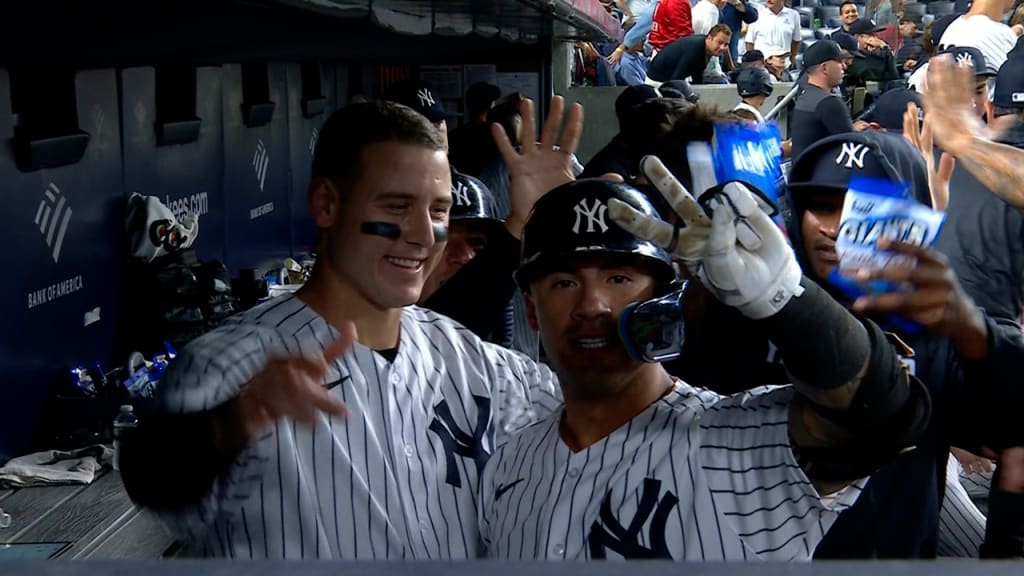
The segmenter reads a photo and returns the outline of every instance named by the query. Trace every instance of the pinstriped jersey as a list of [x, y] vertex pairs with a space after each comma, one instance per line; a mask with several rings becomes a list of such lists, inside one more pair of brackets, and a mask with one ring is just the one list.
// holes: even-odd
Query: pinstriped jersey
[[561, 414], [554, 414], [524, 431], [497, 451], [486, 467], [481, 493], [481, 533], [489, 557], [504, 559], [615, 559], [656, 558], [680, 560], [807, 560], [837, 515], [857, 500], [863, 481], [823, 500], [795, 460], [788, 436], [787, 408], [793, 392], [791, 387], [765, 387], [732, 397], [724, 397], [678, 382], [673, 390], [600, 442], [573, 454], [558, 433]]
[[975, 558], [979, 557], [979, 548], [984, 541], [986, 526], [986, 517], [971, 499], [961, 480], [962, 465], [951, 452], [947, 460], [945, 494], [940, 508], [937, 553], [941, 557], [962, 557]]
[[[477, 499], [480, 472], [489, 456], [512, 432], [541, 418], [562, 404], [553, 373], [520, 355], [486, 343], [451, 320], [416, 306], [402, 309], [400, 343], [393, 361], [358, 343], [331, 366], [323, 384], [347, 405], [349, 416], [338, 418], [319, 413], [312, 427], [281, 419], [241, 454], [204, 499], [187, 509], [161, 514], [167, 525], [199, 554], [234, 558], [423, 559], [464, 558], [478, 556]], [[233, 397], [275, 355], [318, 354], [339, 336], [337, 331], [298, 298], [285, 295], [253, 309], [191, 343], [172, 364], [160, 385], [160, 401], [166, 411], [184, 413], [212, 408]]]

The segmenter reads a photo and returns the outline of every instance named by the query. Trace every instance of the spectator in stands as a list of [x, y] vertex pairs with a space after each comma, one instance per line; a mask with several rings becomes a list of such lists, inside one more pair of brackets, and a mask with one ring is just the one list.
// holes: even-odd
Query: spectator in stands
[[484, 163], [490, 158], [481, 157], [481, 153], [494, 145], [487, 119], [488, 113], [501, 96], [500, 87], [484, 82], [477, 82], [470, 86], [466, 93], [467, 123], [453, 131], [450, 138], [449, 160], [462, 173], [478, 177]]
[[923, 61], [924, 49], [922, 38], [923, 33], [919, 29], [920, 22], [916, 17], [904, 15], [900, 20], [899, 25], [900, 36], [902, 40], [902, 44], [896, 55], [896, 67], [902, 73], [909, 73], [917, 67], [918, 63]]
[[648, 37], [648, 42], [652, 47], [652, 57], [656, 55], [669, 44], [678, 39], [693, 35], [692, 10], [690, 0], [660, 0], [653, 11], [651, 27]]
[[632, 45], [621, 52], [619, 57], [614, 65], [616, 84], [630, 86], [643, 85], [646, 78], [649, 63], [643, 49], [645, 38], [641, 37], [632, 40]]
[[789, 58], [786, 64], [788, 69], [794, 66], [798, 55], [801, 38], [801, 27], [799, 14], [794, 10], [784, 6], [784, 0], [766, 0], [765, 9], [760, 9], [757, 21], [749, 25], [745, 41], [747, 50], [757, 49], [768, 54], [765, 50], [768, 46], [781, 46], [790, 48]]
[[898, 14], [903, 13], [903, 0], [869, 0], [866, 8], [865, 17], [873, 20], [877, 22], [879, 26], [886, 26], [892, 24], [896, 24], [898, 20]]
[[655, 5], [651, 5], [638, 15], [633, 25], [628, 28], [622, 42], [607, 58], [608, 64], [617, 67], [621, 59], [629, 49], [629, 47], [634, 46], [639, 42], [640, 46], [644, 48], [646, 53], [646, 46], [649, 46], [648, 37], [653, 23], [652, 19]]
[[720, 23], [726, 24], [732, 32], [726, 66], [729, 71], [736, 69], [735, 65], [739, 57], [738, 46], [743, 24], [751, 25], [759, 18], [759, 10], [748, 4], [748, 0], [726, 0], [721, 9]]
[[843, 101], [831, 91], [842, 83], [844, 74], [844, 67], [842, 63], [845, 53], [836, 42], [829, 40], [819, 40], [804, 52], [804, 68], [807, 75], [807, 84], [803, 92], [797, 97], [791, 121], [790, 132], [792, 140], [792, 154], [795, 160], [809, 146], [830, 135], [854, 131], [849, 111]]
[[792, 82], [793, 78], [787, 67], [787, 59], [790, 54], [789, 49], [779, 46], [768, 45], [764, 47], [763, 51], [765, 58], [765, 66], [776, 82]]
[[904, 124], [904, 114], [911, 102], [917, 106], [919, 117], [923, 110], [923, 101], [920, 95], [912, 90], [904, 88], [896, 88], [885, 92], [878, 96], [874, 103], [863, 112], [858, 121], [866, 124], [865, 128], [887, 132], [902, 133]]
[[865, 18], [856, 20], [850, 27], [850, 33], [856, 38], [861, 57], [857, 53], [846, 71], [846, 84], [850, 86], [863, 86], [870, 81], [878, 82], [884, 84], [900, 78], [893, 52], [887, 44], [877, 37], [877, 33], [885, 28], [875, 25], [871, 20]]
[[920, 93], [924, 93], [927, 82], [928, 60], [938, 52], [939, 42], [947, 27], [955, 20], [960, 17], [963, 13], [955, 13], [934, 20], [926, 25], [922, 41], [924, 48], [923, 58], [912, 72], [907, 81], [908, 86]]
[[838, 40], [837, 36], [850, 34], [849, 28], [854, 22], [860, 18], [857, 4], [852, 0], [845, 0], [840, 6], [840, 18], [841, 28], [831, 34], [832, 40]]
[[[692, 9], [694, 35], [707, 35], [713, 27], [719, 23], [720, 11], [726, 0], [700, 0]], [[728, 49], [719, 56], [712, 56], [709, 60], [704, 73], [704, 83], [727, 83], [728, 81], [723, 70], [722, 57], [727, 58]], [[731, 68], [731, 63], [727, 63], [723, 68]]]
[[720, 55], [727, 49], [731, 33], [728, 27], [723, 24], [718, 24], [711, 29], [708, 35], [693, 35], [679, 39], [665, 46], [653, 59], [648, 69], [647, 83], [657, 87], [662, 83], [672, 80], [687, 80], [695, 84], [704, 83], [704, 72], [711, 57]]

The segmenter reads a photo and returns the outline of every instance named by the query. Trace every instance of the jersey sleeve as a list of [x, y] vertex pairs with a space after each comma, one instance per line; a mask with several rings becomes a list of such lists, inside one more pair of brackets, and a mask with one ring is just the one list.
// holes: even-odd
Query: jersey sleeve
[[[161, 380], [155, 397], [157, 409], [169, 414], [185, 414], [210, 410], [235, 397], [246, 383], [265, 366], [268, 358], [276, 350], [283, 350], [283, 344], [276, 332], [267, 327], [249, 324], [226, 325], [191, 342], [174, 360]], [[214, 526], [221, 513], [221, 503], [236, 497], [243, 497], [258, 489], [261, 476], [253, 471], [266, 461], [265, 455], [272, 445], [273, 432], [268, 432], [244, 449], [225, 473], [215, 479], [209, 492], [198, 501], [182, 508], [153, 510], [175, 537], [188, 541], [198, 541]], [[182, 446], [181, 462], [187, 467], [188, 446]]]
[[562, 398], [556, 375], [550, 368], [545, 365], [532, 360], [523, 354], [488, 343], [483, 343], [485, 356], [493, 371], [492, 376], [492, 397], [496, 404], [496, 445], [501, 446], [511, 434], [544, 418], [562, 406]]
[[753, 554], [764, 560], [777, 561], [810, 560], [815, 548], [840, 512], [854, 503], [864, 484], [865, 478], [826, 498], [820, 495], [797, 462], [790, 442], [788, 430], [788, 407], [794, 393], [791, 386], [762, 387], [725, 399], [709, 408], [698, 421], [700, 442], [699, 458], [720, 522], [730, 526]]

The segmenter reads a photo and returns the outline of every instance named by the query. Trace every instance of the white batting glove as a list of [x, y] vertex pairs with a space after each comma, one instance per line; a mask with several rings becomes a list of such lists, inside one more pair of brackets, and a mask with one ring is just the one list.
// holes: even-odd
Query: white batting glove
[[[658, 219], [645, 216], [626, 204], [614, 199], [608, 202], [608, 215], [621, 227], [637, 236], [656, 243], [664, 248], [685, 265], [722, 303], [736, 308], [748, 318], [761, 319], [774, 315], [793, 297], [803, 293], [801, 270], [789, 245], [753, 192], [740, 182], [729, 182], [710, 201], [713, 218], [709, 218], [696, 200], [671, 174], [657, 158], [647, 156], [641, 163], [642, 171], [662, 194], [681, 219], [684, 227], [680, 228]], [[717, 186], [710, 147], [707, 143], [691, 143], [688, 147], [688, 156], [693, 183], [699, 196]]]
[[[608, 214], [618, 225], [636, 236], [653, 242], [665, 249], [677, 260], [683, 263], [693, 272], [705, 252], [705, 246], [711, 231], [711, 220], [690, 193], [671, 173], [657, 157], [647, 156], [642, 159], [640, 166], [648, 181], [656, 187], [681, 220], [680, 225], [674, 225], [657, 218], [644, 215], [627, 204], [616, 199], [611, 199], [608, 204]], [[695, 186], [700, 194], [716, 184], [709, 148], [706, 153], [710, 170], [694, 170], [693, 167], [702, 163], [702, 150], [697, 150], [698, 159], [692, 156], [694, 149], [688, 150]]]
[[741, 182], [729, 182], [711, 201], [713, 213], [711, 232], [706, 247], [706, 254], [698, 266], [697, 275], [703, 284], [722, 302], [737, 309], [751, 319], [763, 319], [778, 313], [792, 298], [800, 296], [804, 290], [801, 284], [802, 272], [790, 247], [782, 233], [759, 204], [754, 193]]

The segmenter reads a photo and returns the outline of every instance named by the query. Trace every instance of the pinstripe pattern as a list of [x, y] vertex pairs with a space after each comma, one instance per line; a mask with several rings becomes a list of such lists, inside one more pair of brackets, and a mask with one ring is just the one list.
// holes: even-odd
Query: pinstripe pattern
[[605, 439], [575, 454], [561, 441], [556, 413], [522, 432], [493, 456], [485, 472], [481, 490], [481, 531], [488, 556], [501, 559], [572, 559], [660, 557], [678, 560], [806, 560], [839, 513], [857, 500], [863, 481], [827, 499], [821, 498], [796, 462], [788, 440], [787, 407], [793, 391], [790, 387], [760, 388], [745, 394], [726, 398], [679, 382], [674, 390]]
[[[244, 452], [201, 503], [162, 517], [177, 536], [195, 541], [206, 555], [249, 558], [440, 559], [473, 557], [478, 554], [477, 510], [478, 466], [475, 455], [487, 456], [513, 432], [552, 412], [561, 403], [554, 374], [518, 354], [487, 344], [453, 321], [416, 306], [402, 309], [400, 346], [394, 363], [358, 343], [332, 366], [324, 383], [347, 404], [350, 414], [343, 419], [320, 414], [312, 428], [283, 419]], [[339, 335], [326, 321], [292, 295], [286, 295], [253, 309], [222, 328], [201, 337], [183, 351], [162, 382], [160, 398], [167, 411], [188, 412], [210, 408], [236, 395], [272, 354], [318, 354]], [[459, 447], [471, 437], [474, 458], [448, 454], [442, 438], [451, 434]], [[441, 423], [439, 409], [450, 416]]]
[[986, 518], [972, 501], [960, 481], [962, 468], [956, 457], [949, 453], [946, 475], [946, 489], [940, 512], [940, 520], [937, 547], [938, 555], [944, 557], [978, 557], [980, 544], [984, 541]]

